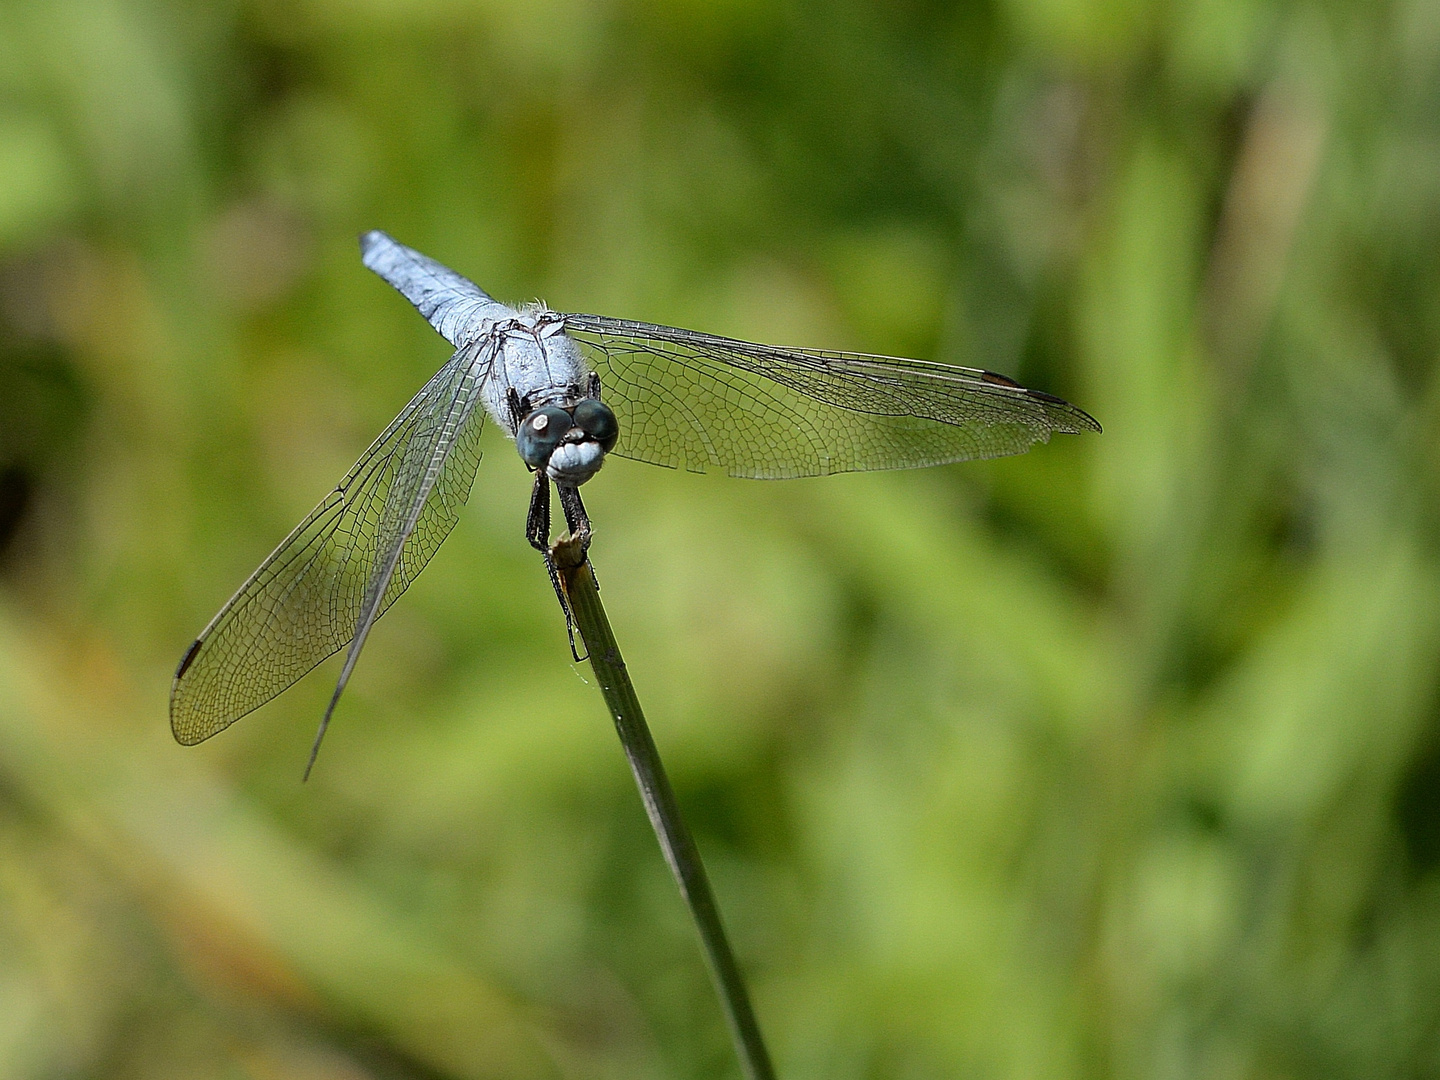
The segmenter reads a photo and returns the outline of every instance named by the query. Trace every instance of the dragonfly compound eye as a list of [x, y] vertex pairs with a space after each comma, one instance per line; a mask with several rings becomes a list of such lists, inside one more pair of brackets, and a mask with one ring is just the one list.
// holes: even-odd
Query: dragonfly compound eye
[[516, 436], [517, 449], [525, 463], [533, 469], [543, 468], [554, 450], [573, 425], [571, 415], [557, 406], [545, 406], [531, 412], [521, 424]]
[[601, 445], [606, 452], [612, 450], [618, 438], [618, 422], [612, 410], [597, 399], [587, 398], [580, 401], [573, 409], [574, 423], [593, 439]]

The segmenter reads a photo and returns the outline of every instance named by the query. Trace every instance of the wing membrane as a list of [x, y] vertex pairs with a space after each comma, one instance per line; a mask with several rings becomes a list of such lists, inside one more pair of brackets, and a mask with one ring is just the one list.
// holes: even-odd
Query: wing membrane
[[348, 674], [370, 625], [401, 595], [451, 531], [468, 496], [480, 458], [479, 440], [485, 413], [475, 407], [484, 370], [477, 370], [473, 350], [462, 349], [432, 378], [364, 454], [343, 480], [264, 562], [219, 613], [186, 654], [171, 689], [171, 723], [176, 740], [188, 746], [210, 737], [289, 687], [328, 656], [352, 644], [344, 675]]
[[697, 471], [720, 467], [735, 476], [773, 478], [923, 466], [1019, 453], [1059, 432], [1099, 431], [1099, 424], [1078, 407], [989, 372], [920, 361], [852, 353], [773, 347], [675, 328], [592, 315], [565, 315], [566, 330], [582, 345], [601, 377], [605, 398], [620, 419], [621, 435], [615, 453], [638, 460]]

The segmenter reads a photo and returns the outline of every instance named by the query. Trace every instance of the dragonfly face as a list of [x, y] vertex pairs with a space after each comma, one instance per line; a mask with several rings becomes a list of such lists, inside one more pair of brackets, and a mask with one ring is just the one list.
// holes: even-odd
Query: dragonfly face
[[399, 414], [336, 487], [250, 577], [185, 653], [171, 690], [171, 729], [182, 744], [204, 740], [284, 690], [326, 657], [344, 648], [346, 656], [321, 734], [373, 624], [417, 575], [458, 520], [480, 460], [479, 435], [487, 414], [505, 429], [536, 476], [526, 527], [527, 540], [544, 554], [557, 594], [561, 590], [548, 545], [552, 483], [571, 531], [584, 547], [591, 531], [578, 490], [612, 454], [664, 466], [769, 479], [880, 469], [910, 468], [1019, 453], [1059, 432], [1100, 431], [1092, 417], [1069, 403], [990, 372], [919, 360], [764, 345], [650, 323], [500, 304], [465, 277], [376, 231], [361, 237], [362, 262], [398, 290], [456, 349], [452, 356]]
[[517, 449], [523, 461], [533, 470], [542, 470], [555, 483], [578, 486], [593, 477], [603, 464], [605, 454], [614, 447], [619, 433], [618, 423], [612, 411], [597, 398], [587, 397], [577, 402], [570, 408], [554, 405], [543, 406], [528, 413], [518, 427], [516, 438]]

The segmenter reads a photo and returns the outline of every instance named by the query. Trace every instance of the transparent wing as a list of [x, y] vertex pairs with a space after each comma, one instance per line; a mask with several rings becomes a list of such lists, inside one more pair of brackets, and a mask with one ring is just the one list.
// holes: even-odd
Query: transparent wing
[[1056, 432], [1100, 431], [1100, 425], [1080, 408], [991, 372], [920, 361], [840, 352], [774, 347], [669, 327], [591, 315], [566, 314], [566, 331], [580, 343], [601, 378], [605, 400], [618, 415], [621, 435], [615, 452], [625, 457], [699, 472], [718, 467], [737, 477], [775, 478], [922, 466], [1020, 453]]
[[427, 563], [453, 527], [468, 496], [480, 459], [479, 441], [485, 412], [475, 407], [485, 372], [475, 364], [473, 350], [461, 350], [426, 384], [335, 488], [262, 564], [220, 612], [182, 658], [171, 692], [171, 723], [176, 740], [189, 746], [210, 737], [289, 687], [327, 657], [351, 643], [346, 676], [371, 624], [394, 602]]

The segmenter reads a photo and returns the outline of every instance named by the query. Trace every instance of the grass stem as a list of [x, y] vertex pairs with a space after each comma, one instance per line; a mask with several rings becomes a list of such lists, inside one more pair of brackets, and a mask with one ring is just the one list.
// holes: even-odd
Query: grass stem
[[634, 775], [648, 815], [670, 869], [692, 914], [747, 1080], [774, 1080], [775, 1074], [754, 1013], [743, 977], [728, 941], [710, 883], [691, 833], [685, 825], [604, 609], [591, 567], [577, 544], [564, 537], [554, 543], [552, 551], [580, 635]]

